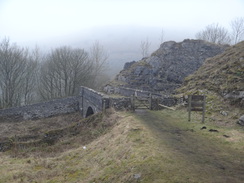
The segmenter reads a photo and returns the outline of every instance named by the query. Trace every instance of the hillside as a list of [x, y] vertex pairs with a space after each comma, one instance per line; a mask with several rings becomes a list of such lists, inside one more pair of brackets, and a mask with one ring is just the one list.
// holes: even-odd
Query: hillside
[[198, 92], [206, 94], [211, 98], [211, 95], [215, 94], [217, 98], [218, 96], [224, 103], [224, 98], [230, 104], [234, 105], [243, 109], [244, 107], [244, 41], [230, 47], [223, 53], [211, 58], [207, 59], [199, 69], [193, 74], [187, 77], [184, 82], [182, 87], [177, 91], [185, 94], [190, 93], [194, 93]]
[[191, 40], [187, 39], [182, 42], [177, 43], [173, 41], [164, 42], [159, 49], [152, 53], [150, 57], [141, 59], [143, 60], [135, 62], [126, 63], [124, 69], [119, 73], [114, 81], [109, 84], [115, 86], [126, 87], [158, 92], [171, 93], [177, 88], [181, 85], [185, 77], [197, 70], [203, 63], [206, 58], [212, 57], [223, 52], [228, 46], [218, 45], [210, 43], [200, 40]]
[[[85, 121], [81, 120], [77, 122], [77, 115], [59, 118], [63, 124], [74, 121], [82, 126], [87, 126], [87, 128], [80, 129], [79, 133], [61, 136], [54, 144], [44, 145], [22, 149], [18, 151], [14, 149], [10, 151], [0, 153], [0, 182], [9, 182], [13, 183], [22, 182], [51, 182], [49, 183], [76, 182], [84, 183], [93, 182], [103, 182], [108, 183], [121, 182], [142, 182], [147, 183], [156, 182], [160, 183], [167, 182], [183, 182], [187, 183], [194, 182], [242, 182], [244, 169], [243, 164], [243, 143], [244, 135], [241, 129], [217, 127], [209, 121], [204, 125], [207, 129], [201, 130], [203, 126], [200, 122], [200, 116], [196, 115], [193, 116], [194, 123], [187, 122], [187, 115], [186, 111], [146, 111], [142, 110], [135, 113], [123, 112], [111, 112], [105, 115], [92, 116]], [[82, 136], [86, 134], [94, 138], [86, 140]], [[209, 129], [214, 129], [219, 132], [210, 132]], [[56, 118], [50, 118], [49, 121], [55, 121]], [[27, 131], [23, 127], [20, 131]]]

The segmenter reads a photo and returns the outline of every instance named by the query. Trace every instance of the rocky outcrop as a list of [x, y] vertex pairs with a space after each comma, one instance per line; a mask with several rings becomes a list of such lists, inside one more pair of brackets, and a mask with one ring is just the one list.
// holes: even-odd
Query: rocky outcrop
[[131, 61], [133, 62], [128, 62], [124, 64], [124, 68], [123, 69], [125, 70], [131, 67], [131, 64], [132, 66], [135, 62], [136, 64], [136, 61]]
[[124, 69], [117, 76], [115, 80], [112, 84], [130, 88], [133, 88], [151, 91], [168, 93], [172, 93], [175, 89], [181, 85], [185, 77], [197, 70], [203, 63], [206, 58], [212, 57], [223, 52], [228, 46], [212, 44], [201, 40], [191, 40], [187, 39], [182, 42], [178, 43], [173, 41], [166, 42], [161, 44], [160, 48], [153, 53], [148, 58], [144, 58], [138, 62], [134, 62], [126, 63]]
[[186, 78], [182, 86], [178, 91], [181, 93], [185, 93], [190, 91], [194, 91], [207, 90], [215, 93], [223, 99], [232, 105], [238, 106], [244, 109], [244, 51], [243, 53], [244, 47], [244, 41], [241, 42], [226, 49], [223, 53], [210, 58], [205, 60], [203, 64], [195, 73], [190, 76]]

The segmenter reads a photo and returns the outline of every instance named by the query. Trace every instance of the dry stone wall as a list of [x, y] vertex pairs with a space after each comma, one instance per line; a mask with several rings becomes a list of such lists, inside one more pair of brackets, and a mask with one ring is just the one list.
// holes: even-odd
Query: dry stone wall
[[57, 115], [71, 113], [79, 111], [78, 99], [75, 95], [75, 97], [70, 97], [62, 99], [51, 100], [51, 101], [30, 105], [19, 107], [0, 110], [0, 122], [6, 122], [4, 121], [13, 122], [27, 120], [32, 120], [49, 117]]

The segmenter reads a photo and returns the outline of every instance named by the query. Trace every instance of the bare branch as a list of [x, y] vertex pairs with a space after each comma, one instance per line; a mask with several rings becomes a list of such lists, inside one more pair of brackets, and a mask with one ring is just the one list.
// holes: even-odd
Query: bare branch
[[201, 31], [196, 34], [196, 38], [199, 39], [203, 40], [217, 44], [229, 44], [231, 41], [228, 31], [228, 30], [223, 27], [222, 27], [217, 24], [210, 24], [212, 25], [208, 25], [205, 29]]
[[232, 29], [232, 39], [234, 44], [235, 44], [241, 41], [242, 39], [243, 41], [244, 31], [244, 18], [242, 17], [238, 17], [240, 18], [236, 18], [232, 20], [230, 24]]
[[88, 54], [82, 49], [73, 49], [69, 47], [64, 46], [56, 49], [51, 52], [47, 57], [41, 68], [40, 83], [41, 83], [40, 88], [40, 94], [43, 99], [47, 100], [47, 99], [64, 97], [73, 95], [78, 94], [80, 85], [87, 85], [88, 81], [91, 77], [92, 65], [88, 59]]
[[89, 59], [93, 66], [92, 73], [92, 79], [89, 84], [90, 87], [96, 89], [97, 89], [101, 86], [102, 82], [101, 81], [103, 78], [105, 71], [107, 67], [107, 60], [109, 56], [109, 55], [102, 45], [98, 42], [100, 41], [95, 41], [93, 45], [90, 50]]
[[142, 57], [145, 58], [143, 57], [148, 57], [149, 55], [148, 51], [149, 53], [149, 48], [151, 44], [151, 42], [150, 44], [147, 37], [145, 41], [141, 41], [141, 45], [140, 45]]

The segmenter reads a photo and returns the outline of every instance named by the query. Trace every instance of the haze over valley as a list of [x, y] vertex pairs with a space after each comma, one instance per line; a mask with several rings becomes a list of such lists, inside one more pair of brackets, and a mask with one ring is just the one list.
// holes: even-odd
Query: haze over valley
[[108, 0], [101, 1], [95, 0], [89, 1], [80, 1], [76, 0], [68, 1], [64, 0], [60, 1], [56, 0], [50, 1], [36, 1], [26, 0], [20, 1], [12, 0], [13, 1], [0, 0], [0, 38], [8, 37], [12, 42], [20, 46], [32, 48], [38, 46], [43, 52], [47, 52], [55, 48], [62, 46], [70, 46], [76, 48], [83, 48], [88, 51], [93, 43], [98, 40], [100, 43], [109, 54], [109, 67], [108, 71], [112, 77], [121, 70], [125, 62], [142, 59], [140, 46], [142, 42], [146, 40], [150, 43], [149, 54], [159, 48], [160, 43], [171, 40], [178, 42], [188, 38], [195, 39], [196, 33], [203, 29], [209, 24], [216, 23], [229, 29], [231, 20], [235, 18], [244, 16], [244, 5], [243, 1], [239, 0], [230, 1], [226, 0], [206, 1], [197, 1], [187, 0], [183, 1], [175, 0], [170, 1], [160, 0], [151, 0], [116, 1]]

